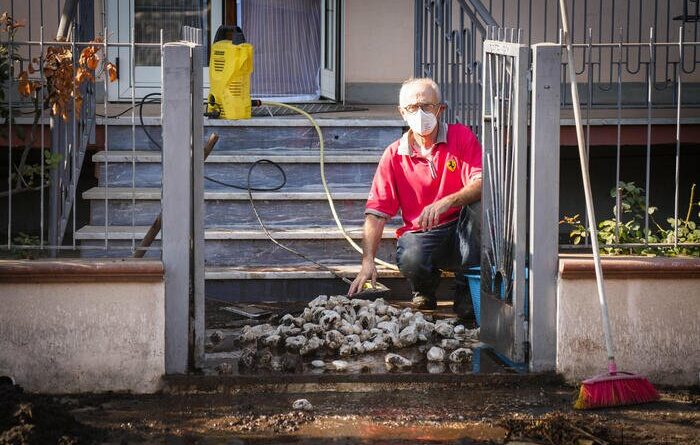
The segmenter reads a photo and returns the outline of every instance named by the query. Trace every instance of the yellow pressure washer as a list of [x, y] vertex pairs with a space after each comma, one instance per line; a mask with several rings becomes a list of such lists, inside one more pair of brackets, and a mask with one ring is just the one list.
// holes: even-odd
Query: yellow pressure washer
[[210, 87], [206, 116], [213, 118], [219, 118], [232, 120], [239, 119], [249, 119], [251, 114], [250, 77], [253, 70], [253, 45], [246, 42], [243, 32], [239, 26], [221, 26], [217, 29], [211, 49], [211, 56], [209, 65]]

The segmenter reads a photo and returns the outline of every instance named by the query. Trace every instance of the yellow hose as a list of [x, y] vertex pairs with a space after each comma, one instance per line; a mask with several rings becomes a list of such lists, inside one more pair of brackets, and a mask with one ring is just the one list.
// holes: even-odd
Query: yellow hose
[[[348, 235], [339, 219], [325, 176], [324, 151], [324, 139], [320, 127], [310, 114], [295, 106], [278, 102], [266, 101], [261, 104], [263, 105], [276, 106], [290, 109], [303, 116], [310, 122], [315, 129], [319, 138], [320, 158], [320, 171], [322, 184], [327, 198], [332, 215], [338, 228], [351, 246], [362, 255], [363, 251], [362, 248]], [[377, 258], [374, 259], [376, 264], [380, 265], [393, 270], [398, 270], [397, 266]]]

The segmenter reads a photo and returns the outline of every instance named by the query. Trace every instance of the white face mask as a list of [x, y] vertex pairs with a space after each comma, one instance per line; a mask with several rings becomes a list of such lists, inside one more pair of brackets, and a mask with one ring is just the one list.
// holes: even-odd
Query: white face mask
[[435, 128], [437, 124], [437, 119], [434, 114], [425, 112], [419, 108], [415, 113], [406, 115], [405, 120], [413, 132], [422, 136], [430, 134]]

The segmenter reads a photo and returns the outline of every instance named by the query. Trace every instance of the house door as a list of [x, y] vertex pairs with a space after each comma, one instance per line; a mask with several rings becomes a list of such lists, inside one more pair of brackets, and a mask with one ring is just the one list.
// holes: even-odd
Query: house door
[[322, 0], [321, 13], [322, 14], [321, 21], [322, 26], [321, 35], [321, 55], [320, 88], [322, 97], [333, 100], [339, 100], [339, 37], [341, 10], [341, 0]]
[[521, 44], [489, 40], [483, 42], [482, 115], [483, 175], [482, 206], [483, 211], [482, 230], [481, 289], [481, 340], [490, 345], [504, 358], [511, 362], [521, 364], [528, 360], [527, 275], [526, 257], [527, 253], [527, 208], [527, 99], [528, 47]]
[[[133, 41], [139, 43], [160, 43], [162, 29], [164, 43], [182, 39], [182, 26], [188, 26], [203, 29], [205, 53], [215, 31], [222, 22], [222, 0], [119, 0], [106, 2], [107, 23], [110, 43], [117, 41], [126, 45], [117, 49], [110, 49], [109, 58], [118, 65], [118, 81], [109, 85], [109, 101], [129, 101], [133, 97], [140, 98], [150, 93], [160, 92], [161, 88], [160, 47], [131, 47], [127, 44]], [[209, 86], [208, 67], [204, 66], [204, 83], [205, 89]]]

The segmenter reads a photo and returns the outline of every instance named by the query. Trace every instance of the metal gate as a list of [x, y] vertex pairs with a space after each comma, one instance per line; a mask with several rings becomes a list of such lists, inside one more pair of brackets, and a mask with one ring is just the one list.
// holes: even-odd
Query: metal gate
[[527, 217], [526, 213], [527, 185], [527, 80], [529, 48], [516, 42], [518, 33], [498, 33], [499, 40], [485, 40], [483, 48], [482, 131], [483, 157], [483, 184], [482, 201], [483, 207], [481, 275], [481, 340], [495, 348], [496, 352], [511, 362], [522, 363], [527, 361], [526, 268]]

